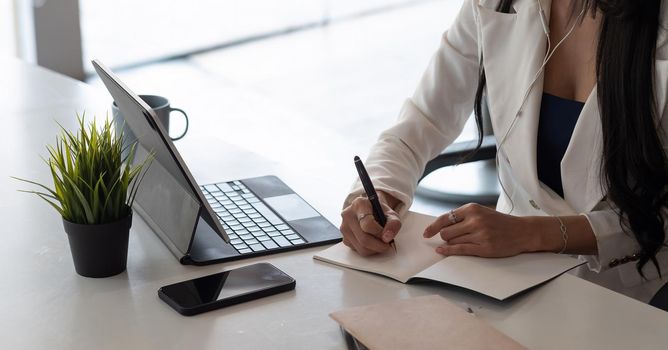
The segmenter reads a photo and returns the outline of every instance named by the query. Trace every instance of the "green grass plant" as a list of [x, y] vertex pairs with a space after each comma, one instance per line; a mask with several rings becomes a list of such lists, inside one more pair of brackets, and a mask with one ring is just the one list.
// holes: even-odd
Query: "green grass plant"
[[122, 133], [115, 134], [111, 123], [108, 119], [100, 129], [94, 120], [86, 127], [84, 116], [77, 115], [79, 127], [76, 132], [70, 132], [60, 125], [61, 131], [56, 138], [55, 145], [47, 145], [49, 158], [45, 160], [50, 170], [53, 180], [53, 188], [26, 179], [14, 178], [40, 187], [41, 191], [27, 190], [21, 191], [37, 195], [56, 209], [65, 220], [80, 224], [101, 224], [119, 220], [129, 215], [140, 184], [153, 158], [150, 154], [141, 162], [133, 165], [137, 143], [131, 143], [124, 148]]

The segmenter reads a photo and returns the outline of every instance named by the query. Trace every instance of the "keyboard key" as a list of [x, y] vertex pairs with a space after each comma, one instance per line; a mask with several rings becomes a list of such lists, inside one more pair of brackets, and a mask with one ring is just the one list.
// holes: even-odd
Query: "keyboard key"
[[260, 229], [256, 224], [251, 221], [247, 221], [249, 222], [243, 222], [242, 225], [244, 225], [247, 229], [256, 228], [258, 229], [256, 230], [260, 230]]
[[231, 190], [231, 187], [226, 183], [218, 183], [217, 186], [221, 191], [226, 192]]
[[246, 223], [250, 223], [253, 221], [249, 218], [244, 216], [244, 217], [239, 218], [238, 221], [243, 224]]
[[291, 241], [298, 239], [299, 239], [301, 238], [297, 235], [295, 234], [291, 234], [289, 235], [285, 235], [285, 237]]
[[245, 249], [238, 249], [238, 251], [240, 254], [244, 254], [251, 253], [252, 251], [251, 249], [247, 248]]
[[242, 240], [237, 238], [238, 239], [232, 239], [231, 238], [230, 243], [234, 245], [240, 244], [243, 244], [243, 241]]
[[232, 209], [236, 209], [237, 207], [237, 206], [231, 203], [232, 204], [227, 204], [223, 205], [225, 209], [232, 210]]
[[217, 185], [211, 184], [209, 185], [205, 185], [203, 186], [206, 190], [210, 192], [213, 191], [219, 191], [219, 189], [215, 186]]
[[250, 193], [243, 193], [240, 195], [244, 198], [249, 199], [255, 197], [252, 193], [248, 192]]
[[280, 232], [278, 231], [269, 231], [271, 232], [267, 232], [267, 236], [268, 235], [272, 237], [282, 236]]
[[257, 252], [258, 251], [262, 251], [266, 249], [263, 245], [258, 243], [259, 244], [254, 244], [250, 245], [250, 247], [253, 251]]
[[261, 242], [267, 249], [273, 249], [278, 248], [278, 246], [277, 244], [270, 240]]
[[242, 204], [244, 205], [240, 205], [239, 208], [245, 211], [245, 210], [252, 209], [252, 206], [248, 204]]
[[252, 204], [259, 203], [260, 203], [260, 200], [256, 198], [248, 198], [247, 201]]
[[274, 226], [279, 230], [286, 230], [290, 228], [288, 226], [284, 224], [282, 224]]
[[250, 234], [242, 234], [244, 235], [239, 235], [240, 238], [244, 240], [248, 240], [253, 239], [253, 236]]
[[280, 246], [283, 247], [287, 247], [292, 245], [288, 240], [281, 236], [276, 236], [278, 237], [273, 237], [274, 241]]
[[262, 229], [260, 227], [256, 226], [251, 226], [247, 227], [248, 230], [252, 232], [261, 231]]
[[292, 242], [292, 244], [296, 245], [301, 244], [305, 244], [305, 241], [302, 239], [296, 239], [298, 240], [294, 240], [290, 241]]
[[249, 240], [245, 240], [244, 242], [249, 245], [256, 244], [260, 243], [259, 242], [259, 241], [255, 239], [251, 239]]
[[263, 217], [258, 213], [255, 211], [245, 211], [246, 215], [247, 213], [249, 217], [253, 219], [258, 219]]
[[266, 233], [265, 233], [261, 231], [254, 231], [256, 232], [251, 232], [251, 233], [254, 237], [265, 236], [266, 236]]
[[242, 243], [238, 244], [233, 244], [234, 248], [238, 250], [241, 249], [247, 248], [246, 244]]
[[268, 222], [261, 222], [257, 224], [258, 226], [262, 227], [262, 228], [271, 226], [272, 225]]
[[279, 231], [283, 234], [282, 235], [286, 236], [288, 235], [295, 234], [295, 231], [291, 230], [293, 229], [289, 229], [287, 230], [281, 230]]
[[263, 235], [261, 236], [256, 236], [256, 239], [262, 242], [267, 241], [271, 241], [271, 238], [269, 236]]

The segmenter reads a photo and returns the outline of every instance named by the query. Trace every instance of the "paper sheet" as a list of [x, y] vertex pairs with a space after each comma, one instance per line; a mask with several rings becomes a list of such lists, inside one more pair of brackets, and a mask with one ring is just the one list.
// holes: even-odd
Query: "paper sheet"
[[391, 350], [398, 349], [456, 349], [479, 350], [487, 349], [504, 350], [527, 349], [509, 337], [490, 326], [475, 316], [470, 314], [439, 296], [426, 296], [416, 298], [406, 299], [388, 303], [357, 307], [335, 312], [329, 315], [335, 320], [355, 338], [370, 349], [386, 349]]
[[502, 300], [549, 280], [583, 263], [569, 256], [551, 253], [529, 253], [507, 258], [485, 258], [461, 256], [444, 257], [434, 251], [443, 242], [439, 236], [428, 239], [422, 237], [425, 228], [435, 219], [431, 216], [410, 212], [403, 219], [402, 229], [395, 239], [398, 252], [390, 251], [383, 254], [367, 257], [363, 257], [341, 243], [316, 254], [314, 258], [340, 266], [380, 274], [405, 283], [409, 282], [411, 278], [423, 278], [465, 288]]
[[549, 280], [583, 263], [575, 259], [567, 256], [550, 253], [528, 253], [506, 258], [485, 258], [462, 256], [451, 256], [431, 266], [414, 276], [442, 282], [476, 291], [500, 300], [506, 299], [524, 290]]
[[415, 213], [409, 213], [402, 222], [402, 229], [395, 239], [397, 251], [391, 250], [383, 254], [366, 257], [361, 256], [342, 243], [337, 244], [316, 254], [314, 258], [319, 260], [346, 267], [384, 275], [405, 283], [414, 275], [442, 259], [444, 257], [436, 253], [435, 248], [443, 242], [438, 237], [427, 240], [422, 237], [425, 228], [435, 219], [431, 216]]

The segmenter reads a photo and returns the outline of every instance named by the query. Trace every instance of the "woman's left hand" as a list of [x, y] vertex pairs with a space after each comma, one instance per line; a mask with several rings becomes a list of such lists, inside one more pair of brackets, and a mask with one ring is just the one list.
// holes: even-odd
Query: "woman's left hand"
[[503, 214], [493, 209], [477, 204], [471, 203], [458, 208], [437, 218], [424, 232], [424, 237], [429, 238], [439, 234], [445, 243], [436, 249], [437, 253], [445, 255], [467, 255], [485, 257], [507, 257], [517, 255], [524, 252], [535, 251], [539, 237], [538, 232], [531, 232], [526, 218]]

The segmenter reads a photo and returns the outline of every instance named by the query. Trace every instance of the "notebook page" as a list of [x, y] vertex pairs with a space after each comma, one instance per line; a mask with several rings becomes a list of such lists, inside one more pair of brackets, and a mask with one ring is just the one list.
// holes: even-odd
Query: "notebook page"
[[528, 253], [506, 258], [485, 258], [462, 256], [450, 256], [436, 263], [419, 273], [415, 277], [424, 278], [458, 286], [485, 294], [499, 300], [503, 300], [527, 289], [549, 280], [583, 263], [576, 259], [569, 256], [550, 253]]
[[434, 219], [434, 217], [409, 211], [402, 220], [402, 228], [395, 239], [397, 249], [396, 254], [392, 248], [385, 253], [368, 257], [362, 257], [342, 243], [337, 244], [316, 254], [314, 258], [323, 261], [345, 267], [380, 274], [405, 283], [417, 273], [440, 260], [444, 257], [436, 253], [435, 248], [442, 243], [439, 236], [428, 240], [422, 237], [424, 230]]

